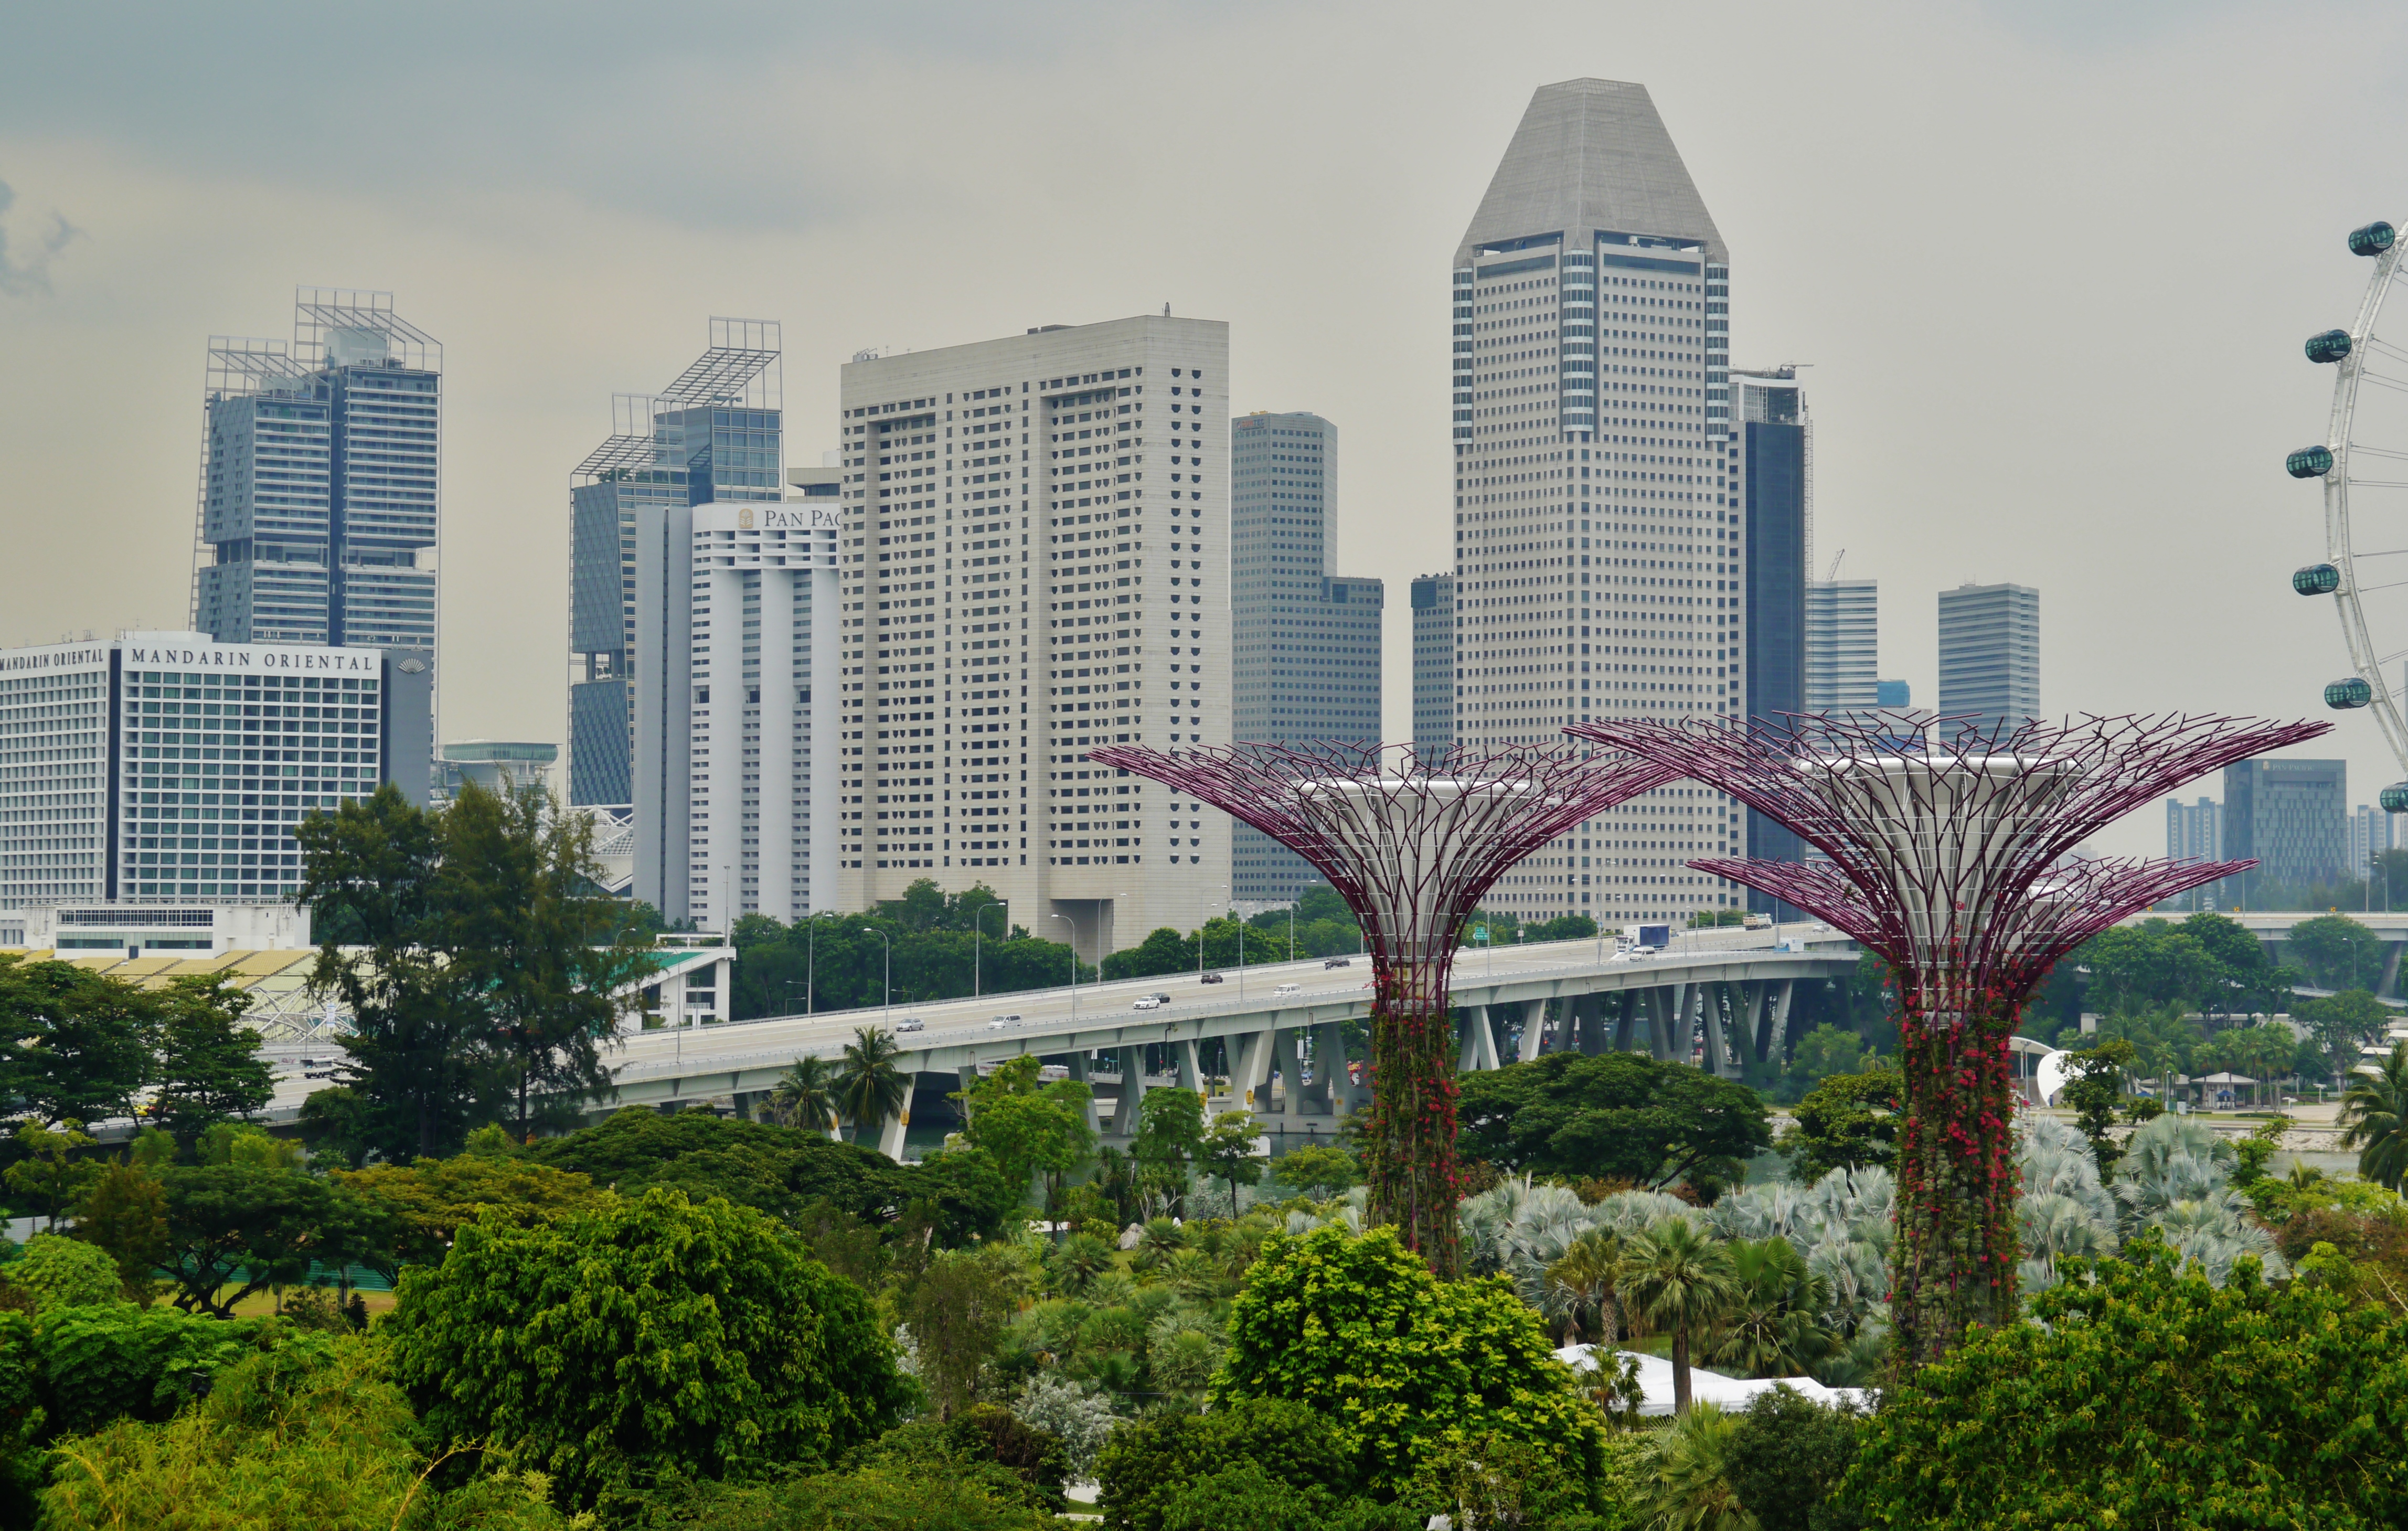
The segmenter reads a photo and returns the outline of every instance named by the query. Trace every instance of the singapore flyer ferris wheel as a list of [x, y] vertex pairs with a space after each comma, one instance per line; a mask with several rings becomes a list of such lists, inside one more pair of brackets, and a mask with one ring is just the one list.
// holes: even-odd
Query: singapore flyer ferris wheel
[[2402, 694], [2408, 686], [2408, 299], [2387, 304], [2407, 250], [2389, 222], [2376, 222], [2350, 232], [2347, 249], [2373, 264], [2353, 326], [2314, 334], [2304, 344], [2308, 361], [2335, 368], [2334, 394], [2326, 443], [2289, 452], [2286, 465], [2293, 479], [2323, 480], [2327, 559], [2294, 571], [2291, 583], [2298, 594], [2332, 597], [2350, 658], [2351, 673], [2325, 686], [2325, 703], [2331, 708], [2371, 711], [2400, 766], [2401, 780], [2381, 791], [2381, 806], [2390, 814], [2408, 812], [2408, 716], [2403, 716]]

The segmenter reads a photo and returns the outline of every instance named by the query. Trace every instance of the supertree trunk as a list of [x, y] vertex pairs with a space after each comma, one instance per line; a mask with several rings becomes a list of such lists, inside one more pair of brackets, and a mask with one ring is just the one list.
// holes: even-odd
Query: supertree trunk
[[1973, 1324], [1995, 1327], [2014, 1318], [2019, 1246], [2014, 1212], [2017, 1180], [2013, 1162], [2010, 1048], [2020, 1007], [1998, 993], [1950, 994], [1945, 976], [1933, 982], [1894, 968], [1890, 979], [1900, 998], [1901, 1128], [1896, 1164], [1898, 1239], [1893, 1249], [1891, 1310], [1899, 1363], [1911, 1366], [1944, 1353]]
[[1456, 1152], [1458, 1125], [1454, 1025], [1441, 983], [1435, 996], [1393, 967], [1375, 976], [1376, 995], [1369, 1025], [1373, 1094], [1365, 1135], [1366, 1177], [1371, 1220], [1398, 1227], [1401, 1240], [1427, 1260], [1436, 1273], [1447, 1279], [1461, 1273], [1455, 1206], [1459, 1196]]

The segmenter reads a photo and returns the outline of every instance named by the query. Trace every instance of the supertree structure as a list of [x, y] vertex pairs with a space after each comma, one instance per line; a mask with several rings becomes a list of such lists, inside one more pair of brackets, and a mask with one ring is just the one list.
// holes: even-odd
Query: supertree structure
[[1899, 1238], [1893, 1254], [1891, 1306], [1900, 1364], [1911, 1366], [1953, 1346], [1968, 1324], [1999, 1324], [2014, 1317], [2018, 1247], [2014, 1220], [2009, 1041], [2027, 999], [2061, 955], [2127, 915], [2255, 863], [2102, 859], [2078, 854], [2088, 835], [2193, 779], [2240, 760], [2322, 735], [2329, 725], [2168, 715], [1979, 725], [1903, 713], [1869, 712], [1714, 725], [1609, 721], [1576, 725], [1567, 732], [1721, 790], [1792, 828], [1828, 860], [1800, 863], [1712, 859], [1688, 864], [1810, 910], [1885, 961], [1899, 1009], [1903, 1122], [1897, 1166]]
[[1485, 755], [1455, 749], [1423, 757], [1409, 747], [1249, 744], [1167, 752], [1121, 745], [1094, 750], [1092, 760], [1163, 782], [1217, 807], [1289, 848], [1313, 866], [1356, 915], [1372, 966], [1373, 1002], [1369, 1026], [1372, 1098], [1366, 1134], [1370, 1209], [1442, 1276], [1456, 1274], [1456, 1095], [1448, 979], [1466, 919], [1501, 874], [1575, 825], [1667, 780], [1672, 773], [1640, 759], [1522, 748]]

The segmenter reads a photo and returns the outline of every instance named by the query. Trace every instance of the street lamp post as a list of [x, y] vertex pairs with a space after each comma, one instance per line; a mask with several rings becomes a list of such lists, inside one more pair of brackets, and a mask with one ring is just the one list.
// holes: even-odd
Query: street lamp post
[[1008, 913], [1008, 899], [996, 905], [980, 906], [974, 912], [974, 951], [973, 998], [981, 995], [981, 977], [982, 932], [982, 916], [986, 908], [1000, 907], [1007, 909], [1007, 919], [1004, 937], [1008, 939], [1009, 925]]
[[1078, 939], [1078, 927], [1076, 922], [1067, 915], [1056, 913], [1050, 918], [1061, 920], [1071, 926], [1072, 939], [1070, 946], [1070, 990], [1071, 1016], [1075, 1021], [1076, 1011], [1077, 966], [1076, 943]]
[[872, 933], [878, 935], [882, 940], [884, 950], [883, 989], [882, 1007], [885, 1027], [891, 1036], [891, 940], [883, 930], [871, 926]]

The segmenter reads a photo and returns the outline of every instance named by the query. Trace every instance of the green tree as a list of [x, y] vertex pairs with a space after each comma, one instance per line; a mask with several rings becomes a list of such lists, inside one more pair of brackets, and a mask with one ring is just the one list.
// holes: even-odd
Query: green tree
[[910, 1287], [900, 1303], [921, 1375], [940, 1418], [948, 1419], [967, 1409], [975, 1398], [982, 1370], [996, 1351], [1019, 1297], [1014, 1273], [1005, 1260], [984, 1250], [941, 1253]]
[[1895, 1162], [1901, 1110], [1902, 1080], [1897, 1069], [1885, 1066], [1862, 1073], [1828, 1075], [1792, 1109], [1795, 1125], [1783, 1133], [1779, 1146], [1800, 1183], [1814, 1183], [1836, 1168], [1887, 1167]]
[[165, 1263], [176, 1283], [175, 1306], [230, 1319], [236, 1304], [253, 1293], [300, 1282], [313, 1259], [333, 1266], [347, 1264], [372, 1250], [381, 1230], [381, 1209], [299, 1170], [232, 1163], [170, 1167], [160, 1176], [165, 1205], [167, 1255]]
[[242, 1022], [252, 996], [213, 977], [176, 979], [161, 996], [160, 1050], [151, 1111], [182, 1146], [189, 1147], [206, 1126], [230, 1117], [247, 1120], [269, 1101], [274, 1086], [272, 1067], [260, 1054], [261, 1034]]
[[1756, 1395], [1735, 1419], [1725, 1454], [1727, 1477], [1745, 1510], [1755, 1518], [1761, 1531], [1852, 1531], [1865, 1524], [1860, 1514], [1830, 1501], [1855, 1457], [1862, 1416], [1852, 1408], [1821, 1406], [1784, 1385]]
[[825, 1059], [813, 1053], [796, 1057], [771, 1093], [771, 1102], [783, 1125], [825, 1131], [832, 1138], [839, 1134], [836, 1072]]
[[1620, 1238], [1608, 1229], [1591, 1228], [1575, 1238], [1557, 1259], [1546, 1266], [1542, 1279], [1543, 1310], [1561, 1313], [1570, 1333], [1567, 1343], [1578, 1343], [1584, 1331], [1580, 1321], [1584, 1312], [1596, 1314], [1594, 1324], [1584, 1332], [1596, 1336], [1595, 1344], [1611, 1349], [1618, 1338], [1618, 1296], [1623, 1253]]
[[1732, 1449], [1739, 1422], [1713, 1403], [1684, 1409], [1659, 1443], [1645, 1499], [1648, 1524], [1704, 1531], [1757, 1531], [1757, 1522], [1747, 1510], [1730, 1476]]
[[322, 1155], [357, 1168], [377, 1150], [379, 1138], [390, 1116], [371, 1096], [349, 1086], [336, 1085], [309, 1093], [300, 1108], [298, 1126], [303, 1142], [313, 1155]]
[[2316, 987], [2333, 990], [2357, 989], [2373, 990], [2380, 984], [2386, 964], [2386, 946], [2372, 930], [2345, 915], [2329, 914], [2299, 922], [2292, 927], [2287, 939], [2288, 952], [2302, 966]]
[[1623, 1178], [1661, 1188], [1690, 1173], [1744, 1160], [1770, 1146], [1766, 1107], [1747, 1086], [1684, 1064], [1667, 1063], [1627, 1052], [1592, 1054], [1565, 1052], [1469, 1075], [1462, 1080], [1459, 1109], [1464, 1156], [1535, 1174]]
[[1032, 1176], [1042, 1175], [1047, 1216], [1052, 1217], [1067, 1176], [1083, 1164], [1093, 1152], [1095, 1134], [1087, 1123], [1089, 1086], [1080, 1080], [1039, 1081], [1040, 1060], [1032, 1054], [1009, 1060], [959, 1094], [968, 1113], [964, 1138], [994, 1157], [1010, 1183], [1025, 1191]]
[[1855, 1074], [1862, 1071], [1864, 1057], [1863, 1040], [1855, 1034], [1823, 1023], [1797, 1040], [1793, 1047], [1788, 1073], [1807, 1090], [1834, 1074]]
[[1191, 1167], [1201, 1157], [1205, 1135], [1204, 1096], [1184, 1089], [1149, 1090], [1140, 1102], [1137, 1127], [1129, 1152], [1148, 1187], [1167, 1196], [1175, 1208], [1182, 1206]]
[[1553, 1354], [1542, 1324], [1502, 1277], [1442, 1282], [1384, 1226], [1357, 1237], [1327, 1225], [1298, 1238], [1275, 1234], [1250, 1272], [1227, 1319], [1228, 1352], [1207, 1395], [1214, 1409], [1253, 1398], [1291, 1398], [1317, 1411], [1365, 1492], [1390, 1500], [1408, 1491], [1430, 1454], [1472, 1440], [1492, 1438], [1537, 1446], [1579, 1481], [1594, 1480], [1602, 1465], [1601, 1420], [1575, 1393], [1572, 1375]]
[[391, 1338], [394, 1373], [439, 1440], [483, 1440], [552, 1475], [567, 1502], [625, 1504], [643, 1488], [673, 1475], [714, 1479], [782, 1463], [823, 1462], [874, 1437], [894, 1421], [907, 1393], [893, 1352], [860, 1289], [828, 1272], [767, 1218], [717, 1200], [696, 1208], [677, 1193], [659, 1191], [523, 1228], [497, 1214], [463, 1229], [440, 1267], [405, 1272], [395, 1310], [380, 1329]]
[[85, 1122], [133, 1115], [133, 1095], [150, 1080], [160, 1008], [152, 994], [130, 983], [58, 961], [26, 962], [21, 954], [0, 952], [0, 1036], [8, 1039], [0, 1048], [7, 1094], [23, 1103], [38, 1120]]
[[107, 1252], [91, 1244], [55, 1234], [39, 1234], [29, 1239], [18, 1258], [1, 1269], [8, 1285], [27, 1293], [37, 1310], [120, 1302], [122, 1283], [117, 1267]]
[[469, 1474], [448, 1490], [426, 1480], [435, 1464], [419, 1445], [408, 1401], [379, 1374], [376, 1354], [365, 1343], [319, 1341], [253, 1354], [219, 1372], [204, 1398], [167, 1421], [119, 1420], [88, 1436], [58, 1442], [54, 1481], [42, 1500], [42, 1525], [61, 1531], [117, 1531], [124, 1526], [171, 1526], [195, 1531], [258, 1531], [284, 1527], [349, 1531], [477, 1526], [484, 1531], [566, 1531], [567, 1523], [544, 1498], [544, 1483], [505, 1471], [480, 1471], [476, 1453], [453, 1460]]
[[532, 1130], [531, 1096], [551, 1096], [573, 1106], [609, 1095], [611, 1085], [599, 1049], [614, 1035], [636, 982], [658, 966], [647, 940], [621, 930], [621, 910], [599, 888], [602, 879], [588, 815], [565, 813], [539, 794], [486, 792], [470, 783], [461, 790], [439, 818], [436, 939], [449, 955], [448, 986], [477, 1011], [476, 1046], [515, 1101], [516, 1136], [524, 1142]]
[[147, 1301], [157, 1271], [167, 1255], [166, 1197], [155, 1175], [122, 1160], [106, 1165], [95, 1180], [84, 1190], [77, 1208], [77, 1233], [114, 1262], [123, 1290]]
[[1272, 1172], [1279, 1182], [1320, 1200], [1337, 1195], [1360, 1181], [1360, 1167], [1352, 1154], [1335, 1145], [1311, 1144], [1291, 1150], [1272, 1163]]
[[2372, 1075], [2353, 1074], [2343, 1100], [2340, 1120], [2344, 1129], [2341, 1147], [2359, 1150], [2358, 1175], [2398, 1194], [2408, 1172], [2408, 1041], [2396, 1045]]
[[2408, 1429], [2408, 1370], [2396, 1364], [2406, 1332], [2393, 1317], [2301, 1280], [2272, 1288], [2246, 1257], [2220, 1287], [2151, 1237], [2112, 1260], [2067, 1260], [2068, 1278], [2031, 1299], [2031, 1320], [1979, 1332], [1885, 1395], [1882, 1409], [1866, 1423], [1841, 1494], [1872, 1524], [1967, 1531], [2000, 1525], [2377, 1526], [2408, 1523], [2408, 1461], [2396, 1445]]
[[[1326, 1516], [1334, 1501], [1356, 1489], [1358, 1463], [1329, 1428], [1326, 1417], [1301, 1403], [1276, 1397], [1240, 1399], [1206, 1413], [1162, 1412], [1129, 1421], [1113, 1432], [1097, 1459], [1097, 1510], [1111, 1531], [1167, 1531], [1173, 1514], [1191, 1520], [1200, 1506], [1186, 1497], [1195, 1484], [1241, 1462], [1316, 1512]], [[1255, 1520], [1228, 1519], [1223, 1524], [1252, 1526]]]
[[857, 1137], [875, 1138], [887, 1120], [908, 1108], [911, 1082], [894, 1063], [902, 1052], [893, 1034], [876, 1026], [855, 1027], [853, 1040], [845, 1044], [835, 1081], [838, 1109], [853, 1123]]
[[1693, 1339], [1718, 1327], [1742, 1299], [1730, 1252], [1685, 1218], [1666, 1218], [1627, 1241], [1620, 1284], [1624, 1296], [1655, 1325], [1670, 1332], [1675, 1413], [1687, 1413], [1691, 1403], [1690, 1359]]
[[48, 1231], [56, 1231], [64, 1222], [75, 1198], [100, 1174], [100, 1166], [78, 1153], [93, 1146], [96, 1140], [83, 1132], [81, 1122], [64, 1121], [54, 1131], [30, 1120], [20, 1123], [14, 1136], [16, 1146], [26, 1156], [1, 1172], [0, 1179], [10, 1190], [32, 1200], [45, 1211]]
[[482, 1100], [491, 1101], [498, 1084], [479, 1045], [483, 1039], [480, 1019], [444, 945], [440, 817], [408, 802], [388, 782], [369, 798], [343, 803], [332, 813], [310, 813], [294, 830], [305, 869], [295, 900], [310, 907], [320, 943], [312, 982], [339, 997], [353, 1018], [353, 1032], [344, 1038], [346, 1085], [353, 1095], [346, 1123], [389, 1158], [437, 1157], [458, 1147]]
[[2349, 989], [2326, 997], [2303, 1000], [2294, 1007], [2294, 1017], [2313, 1030], [2323, 1070], [2333, 1075], [2344, 1075], [2359, 1064], [2362, 1047], [2380, 1039], [2394, 1013], [2365, 989]]
[[421, 1160], [411, 1165], [380, 1165], [360, 1170], [336, 1170], [329, 1178], [332, 1186], [375, 1210], [379, 1221], [359, 1259], [392, 1281], [406, 1265], [438, 1266], [462, 1229], [479, 1223], [490, 1210], [523, 1225], [602, 1208], [609, 1196], [587, 1176], [507, 1155], [464, 1153], [446, 1160]]
[[1261, 1178], [1263, 1166], [1254, 1154], [1259, 1131], [1252, 1113], [1232, 1110], [1216, 1116], [1207, 1132], [1197, 1160], [1230, 1187], [1232, 1216], [1237, 1210], [1237, 1189], [1240, 1184], [1254, 1185]]
[[1155, 928], [1139, 946], [1107, 954], [1099, 969], [1105, 981], [1196, 972], [1197, 964], [1196, 937], [1183, 937], [1168, 927]]
[[2058, 1094], [2058, 1102], [2075, 1110], [2076, 1125], [2089, 1142], [2102, 1182], [2112, 1178], [2113, 1167], [2120, 1152], [2108, 1135], [2124, 1093], [2123, 1075], [2137, 1064], [2136, 1051], [2128, 1041], [2110, 1041], [2087, 1050], [2073, 1051], [2067, 1054], [2073, 1076]]

